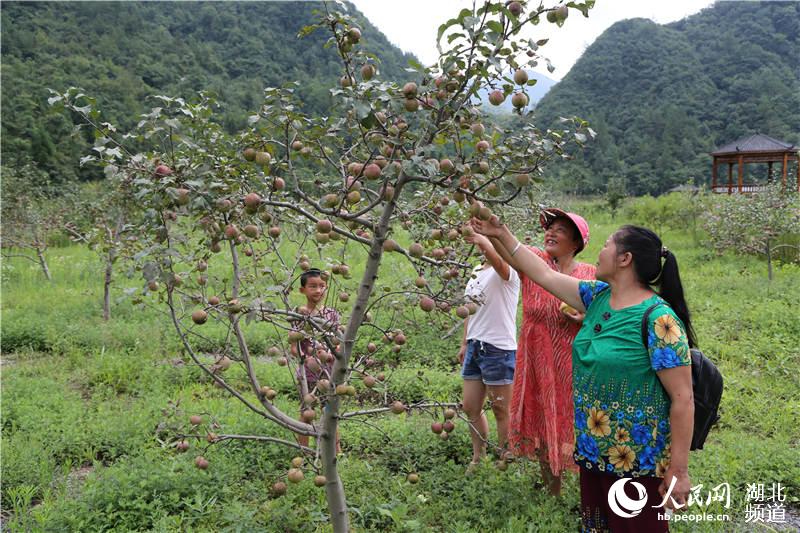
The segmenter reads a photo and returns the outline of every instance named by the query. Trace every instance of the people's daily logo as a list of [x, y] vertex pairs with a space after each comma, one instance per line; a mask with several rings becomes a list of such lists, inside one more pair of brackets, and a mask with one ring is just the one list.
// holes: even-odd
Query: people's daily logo
[[[608, 503], [611, 510], [617, 515], [624, 518], [631, 518], [637, 516], [645, 506], [647, 502], [647, 495], [645, 487], [640, 483], [633, 481], [629, 478], [621, 478], [614, 483], [610, 488], [608, 494]], [[638, 499], [631, 499], [625, 492], [624, 486], [630, 481], [633, 487], [637, 490], [638, 495]]]

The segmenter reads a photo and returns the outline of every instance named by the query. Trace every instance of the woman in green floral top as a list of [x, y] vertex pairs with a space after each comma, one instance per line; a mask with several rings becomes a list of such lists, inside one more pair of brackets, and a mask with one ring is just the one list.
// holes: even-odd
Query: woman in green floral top
[[[689, 348], [696, 344], [675, 258], [649, 229], [625, 225], [609, 237], [599, 255], [596, 276], [599, 281], [583, 281], [557, 273], [519, 243], [506, 226], [472, 219], [473, 228], [490, 237], [494, 246], [506, 248], [513, 261], [511, 266], [523, 272], [532, 280], [577, 310], [587, 312], [584, 322], [573, 344], [573, 392], [576, 439], [574, 457], [581, 470], [582, 531], [668, 531], [668, 521], [660, 518], [666, 508], [682, 508], [689, 494], [688, 457], [693, 428], [694, 410]], [[619, 498], [609, 497], [609, 490], [617, 479], [634, 476], [647, 495], [636, 493], [636, 485], [623, 483], [621, 490], [628, 496], [627, 504], [638, 503], [635, 509], [619, 508]], [[647, 347], [642, 344], [642, 323], [645, 312], [655, 304], [647, 320]]]

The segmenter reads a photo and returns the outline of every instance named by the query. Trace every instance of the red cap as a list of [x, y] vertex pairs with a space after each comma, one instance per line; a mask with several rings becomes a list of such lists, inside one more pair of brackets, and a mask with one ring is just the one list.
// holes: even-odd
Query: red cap
[[580, 234], [582, 239], [582, 243], [579, 247], [576, 253], [578, 253], [583, 250], [589, 241], [589, 228], [588, 224], [584, 218], [574, 213], [569, 213], [557, 208], [548, 208], [542, 210], [540, 214], [540, 224], [545, 229], [556, 218], [563, 217], [569, 219], [575, 226]]

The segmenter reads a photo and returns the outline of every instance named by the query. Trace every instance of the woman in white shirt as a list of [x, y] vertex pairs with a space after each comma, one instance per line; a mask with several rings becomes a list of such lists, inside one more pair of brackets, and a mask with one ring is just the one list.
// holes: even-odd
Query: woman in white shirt
[[464, 333], [458, 358], [462, 362], [463, 394], [463, 408], [470, 421], [473, 452], [471, 464], [476, 465], [485, 454], [488, 435], [488, 422], [483, 412], [483, 406], [488, 394], [496, 422], [500, 450], [507, 448], [509, 411], [516, 358], [516, 313], [520, 284], [519, 275], [499, 256], [487, 237], [474, 233], [464, 239], [480, 248], [485, 258], [484, 263], [476, 269], [465, 290], [466, 299], [478, 304], [477, 312], [465, 319]]

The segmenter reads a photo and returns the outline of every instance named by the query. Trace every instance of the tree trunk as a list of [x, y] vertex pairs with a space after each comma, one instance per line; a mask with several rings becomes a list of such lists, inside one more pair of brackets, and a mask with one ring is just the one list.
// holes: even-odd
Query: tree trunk
[[37, 255], [40, 266], [45, 276], [48, 281], [52, 281], [52, 279], [46, 259], [44, 256], [45, 247], [41, 246], [38, 242], [34, 244], [36, 251]]
[[[373, 291], [383, 253], [383, 244], [386, 239], [390, 220], [396, 206], [396, 199], [400, 196], [406, 178], [402, 174], [396, 183], [394, 198], [387, 204], [375, 230], [364, 273], [345, 333], [341, 354], [336, 356], [332, 371], [333, 386], [343, 383], [349, 363], [357, 332], [364, 318], [370, 297]], [[332, 395], [324, 411], [322, 422], [325, 429], [321, 438], [321, 446], [324, 474], [326, 478], [326, 497], [333, 527], [335, 533], [349, 532], [349, 518], [345, 494], [337, 468], [336, 447], [336, 437], [338, 429], [339, 397]]]
[[109, 321], [110, 317], [110, 287], [112, 279], [113, 265], [111, 253], [109, 253], [106, 262], [104, 281], [103, 317], [103, 321]]

